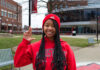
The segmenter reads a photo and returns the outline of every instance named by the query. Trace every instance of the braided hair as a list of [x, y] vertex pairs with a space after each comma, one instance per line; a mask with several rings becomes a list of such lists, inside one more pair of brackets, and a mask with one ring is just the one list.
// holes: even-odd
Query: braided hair
[[[66, 60], [64, 53], [62, 49], [62, 47], [60, 41], [59, 30], [58, 25], [56, 21], [52, 19], [49, 19], [53, 21], [54, 26], [56, 30], [56, 33], [54, 37], [55, 46], [54, 49], [53, 60], [51, 64], [52, 68], [52, 70], [64, 70], [64, 66], [66, 66], [67, 67]], [[45, 53], [45, 42], [44, 38], [45, 34], [43, 30], [41, 45], [40, 46], [40, 47], [38, 55], [36, 56], [35, 67], [36, 65], [36, 70], [45, 70], [45, 64], [46, 60]], [[66, 69], [67, 70], [67, 68]]]

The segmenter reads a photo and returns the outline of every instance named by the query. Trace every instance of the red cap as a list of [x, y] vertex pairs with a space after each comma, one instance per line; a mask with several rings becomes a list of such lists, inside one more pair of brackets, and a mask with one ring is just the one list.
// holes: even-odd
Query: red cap
[[51, 19], [56, 20], [57, 24], [58, 22], [59, 29], [60, 31], [60, 19], [57, 15], [53, 14], [49, 14], [44, 18], [42, 26], [42, 28], [46, 20]]

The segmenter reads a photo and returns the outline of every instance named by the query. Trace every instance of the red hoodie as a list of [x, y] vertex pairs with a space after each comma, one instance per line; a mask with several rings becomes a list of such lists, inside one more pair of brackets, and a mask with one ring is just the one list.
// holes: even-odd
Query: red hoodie
[[[33, 69], [36, 70], [35, 63], [36, 55], [38, 54], [41, 42], [41, 40], [37, 42], [30, 44], [30, 42], [25, 39], [23, 39], [23, 40], [19, 45], [16, 51], [14, 58], [14, 65], [15, 67], [19, 67], [27, 65], [31, 63], [33, 64]], [[76, 70], [76, 64], [74, 55], [72, 49], [70, 47], [65, 41], [61, 40], [60, 40], [62, 48], [62, 50], [63, 50], [67, 61], [66, 61], [68, 65], [68, 70]], [[52, 41], [46, 37], [45, 38], [45, 50], [46, 64], [45, 70], [52, 70], [51, 64], [53, 56], [53, 52], [55, 44], [54, 41]], [[65, 67], [64, 70], [66, 70]]]

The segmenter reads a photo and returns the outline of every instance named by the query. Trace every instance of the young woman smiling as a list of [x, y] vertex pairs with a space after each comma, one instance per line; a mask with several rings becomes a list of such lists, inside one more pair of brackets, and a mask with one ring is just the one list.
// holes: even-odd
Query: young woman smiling
[[31, 38], [32, 34], [32, 28], [30, 27], [28, 31], [24, 33], [22, 42], [19, 45], [15, 54], [14, 59], [14, 63], [15, 67], [19, 67], [27, 65], [31, 63], [33, 64], [33, 69], [36, 70], [76, 70], [76, 64], [74, 55], [72, 50], [68, 44], [68, 43], [64, 41], [61, 39], [60, 38], [60, 33], [59, 35], [60, 29], [60, 21], [59, 17], [54, 14], [49, 14], [44, 18], [42, 26], [43, 31], [42, 38], [42, 39], [37, 42], [33, 43], [29, 43], [35, 38]]

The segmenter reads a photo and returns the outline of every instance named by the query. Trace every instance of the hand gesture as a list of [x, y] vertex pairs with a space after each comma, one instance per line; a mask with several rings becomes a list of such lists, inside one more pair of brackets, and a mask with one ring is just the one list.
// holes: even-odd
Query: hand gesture
[[32, 36], [32, 29], [33, 28], [29, 27], [29, 30], [24, 33], [23, 38], [29, 41], [31, 41], [35, 39], [35, 38], [30, 37]]

